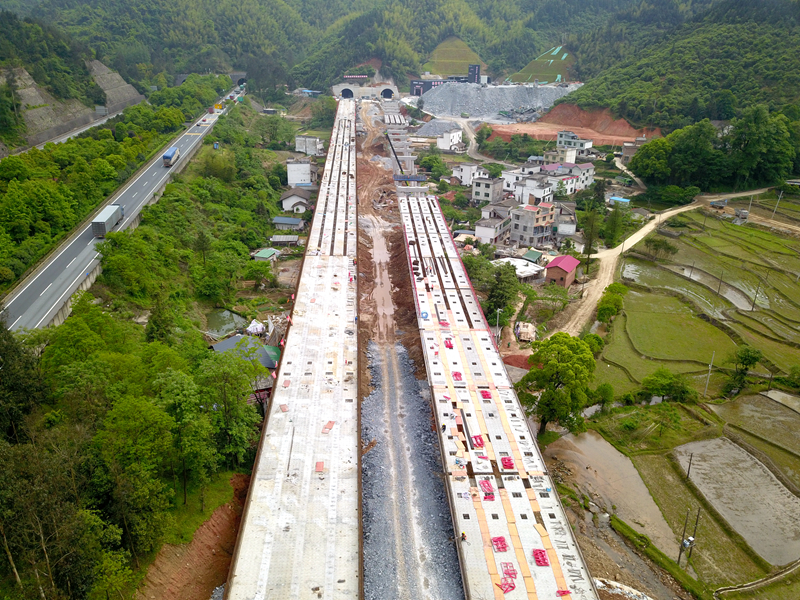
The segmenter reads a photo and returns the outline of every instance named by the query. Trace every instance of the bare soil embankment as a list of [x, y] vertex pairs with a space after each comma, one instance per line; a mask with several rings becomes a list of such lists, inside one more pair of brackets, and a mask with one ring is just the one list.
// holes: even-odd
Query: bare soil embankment
[[238, 532], [244, 503], [249, 488], [250, 476], [238, 474], [230, 479], [235, 492], [233, 499], [215, 510], [207, 521], [200, 526], [189, 544], [181, 545], [164, 544], [155, 560], [148, 569], [147, 574], [137, 594], [137, 600], [167, 599], [176, 600], [195, 600], [209, 598], [215, 588], [226, 582]]
[[524, 123], [493, 126], [494, 136], [499, 136], [508, 141], [512, 135], [526, 133], [535, 139], [544, 140], [556, 140], [558, 131], [568, 129], [585, 139], [592, 139], [595, 146], [606, 145], [620, 146], [624, 141], [631, 141], [645, 134], [648, 138], [662, 136], [659, 128], [636, 129], [623, 119], [615, 119], [608, 109], [587, 111], [570, 104], [559, 104], [535, 123]]

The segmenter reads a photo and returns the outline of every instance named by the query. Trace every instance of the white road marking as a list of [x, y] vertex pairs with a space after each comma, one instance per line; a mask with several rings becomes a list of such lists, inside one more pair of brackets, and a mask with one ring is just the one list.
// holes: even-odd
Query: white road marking
[[51, 282], [40, 295], [40, 298], [49, 288], [50, 287], [52, 286], [52, 282]]
[[65, 269], [65, 270], [69, 268], [69, 267], [78, 257], [76, 256], [69, 262]]
[[13, 329], [14, 325], [21, 319], [23, 315], [20, 315], [14, 322], [9, 329]]
[[[36, 281], [51, 265], [55, 263], [60, 256], [75, 243], [80, 236], [85, 232], [90, 230], [90, 226], [88, 226], [80, 232], [70, 243], [65, 245], [57, 255], [51, 260], [49, 264], [32, 278], [19, 292], [15, 293], [13, 298], [5, 301], [4, 305], [6, 309], [22, 295], [34, 281]], [[131, 189], [137, 181], [147, 174], [147, 169], [135, 179], [127, 184], [124, 189], [119, 192], [122, 195]], [[185, 134], [178, 139], [182, 140], [185, 136]], [[12, 326], [19, 320], [19, 317]], [[159, 163], [155, 162], [154, 166]]]
[[[47, 316], [52, 309], [59, 305], [64, 296], [68, 293], [70, 289], [81, 277], [85, 277], [85, 268], [73, 281], [67, 288], [53, 305], [47, 310], [45, 314], [37, 323], [34, 328], [38, 328], [42, 322]], [[91, 265], [91, 260], [86, 269]]]

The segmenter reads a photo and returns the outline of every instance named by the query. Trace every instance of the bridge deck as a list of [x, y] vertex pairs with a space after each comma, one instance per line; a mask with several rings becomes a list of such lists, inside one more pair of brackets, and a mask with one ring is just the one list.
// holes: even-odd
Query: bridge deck
[[280, 370], [277, 374], [269, 417], [263, 433], [226, 593], [228, 600], [250, 600], [262, 598], [357, 598], [359, 593], [359, 554], [358, 469], [359, 437], [357, 411], [356, 259], [355, 104], [351, 99], [340, 101], [309, 239]]
[[405, 233], [416, 300], [418, 322], [434, 404], [457, 535], [466, 534], [466, 540], [458, 544], [467, 598], [526, 599], [566, 597], [597, 600], [597, 595], [542, 458], [480, 308], [435, 197], [418, 198], [402, 197], [398, 199]]

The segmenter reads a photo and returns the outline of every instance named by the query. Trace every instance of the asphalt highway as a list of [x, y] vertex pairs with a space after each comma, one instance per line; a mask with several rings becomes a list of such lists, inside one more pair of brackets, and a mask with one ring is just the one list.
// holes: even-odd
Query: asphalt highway
[[[21, 283], [3, 302], [6, 324], [11, 330], [30, 329], [47, 326], [67, 300], [78, 288], [99, 262], [100, 257], [94, 245], [102, 240], [92, 236], [90, 223], [86, 224], [66, 242], [35, 272]], [[175, 167], [164, 168], [161, 151], [137, 176], [123, 187], [112, 201], [107, 201], [103, 204], [120, 204], [124, 209], [124, 218], [114, 230], [119, 231], [126, 229], [169, 176]], [[175, 165], [180, 165], [193, 147], [199, 144], [221, 114], [204, 114], [183, 134], [171, 142], [168, 147], [177, 146], [181, 156]], [[230, 96], [231, 91], [223, 97]]]

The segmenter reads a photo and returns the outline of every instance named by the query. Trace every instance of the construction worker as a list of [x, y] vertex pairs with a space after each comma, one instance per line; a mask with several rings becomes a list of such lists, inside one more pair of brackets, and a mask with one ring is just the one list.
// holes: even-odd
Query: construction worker
[[467, 537], [465, 532], [462, 532], [461, 535], [461, 541], [464, 542], [467, 540]]

